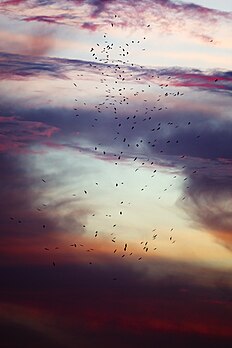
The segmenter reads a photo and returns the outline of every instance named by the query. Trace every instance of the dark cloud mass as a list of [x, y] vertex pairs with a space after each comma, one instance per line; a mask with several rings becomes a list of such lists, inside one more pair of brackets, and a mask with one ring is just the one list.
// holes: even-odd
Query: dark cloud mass
[[[229, 323], [231, 318], [231, 297], [229, 288], [224, 280], [228, 278], [228, 274], [214, 274], [215, 284], [203, 285], [194, 283], [193, 278], [198, 274], [198, 281], [206, 271], [210, 275], [210, 270], [189, 268], [188, 273], [194, 272], [195, 276], [180, 277], [176, 275], [172, 264], [157, 260], [154, 268], [165, 269], [172, 268], [172, 274], [160, 276], [146, 277], [143, 271], [135, 271], [127, 265], [122, 268], [116, 265], [112, 268], [112, 264], [104, 265], [99, 264], [87, 265], [83, 264], [64, 266], [60, 265], [54, 270], [46, 266], [34, 267], [0, 267], [0, 273], [4, 272], [7, 276], [3, 278], [3, 283], [1, 289], [1, 319], [4, 330], [3, 340], [14, 343], [15, 337], [10, 335], [10, 331], [14, 330], [17, 337], [27, 340], [32, 344], [37, 338], [39, 333], [41, 342], [38, 347], [47, 344], [50, 348], [58, 340], [58, 346], [74, 347], [78, 344], [89, 347], [113, 346], [150, 347], [159, 344], [166, 348], [170, 346], [177, 347], [196, 347], [216, 347], [219, 342], [225, 347], [229, 347], [231, 336]], [[28, 302], [28, 291], [30, 291], [30, 301]], [[112, 280], [117, 273], [117, 281]], [[18, 347], [16, 341], [14, 347]]]
[[[188, 190], [186, 190], [186, 196], [187, 198], [185, 202], [181, 204], [186, 211], [197, 224], [205, 227], [211, 231], [220, 243], [224, 244], [228, 249], [232, 250], [232, 193], [232, 178], [231, 174], [232, 164], [231, 162], [226, 163], [221, 166], [220, 162], [214, 163], [214, 168], [211, 168], [210, 173], [201, 174], [197, 176], [190, 176], [190, 181]], [[221, 171], [223, 171], [223, 175], [221, 175]], [[227, 168], [228, 170], [226, 175]]]
[[[20, 263], [24, 260], [33, 260], [36, 262], [43, 262], [44, 247], [52, 248], [63, 243], [63, 236], [65, 236], [67, 247], [73, 240], [70, 231], [79, 237], [85, 233], [83, 226], [87, 218], [91, 213], [91, 208], [87, 207], [82, 201], [81, 197], [75, 197], [75, 206], [74, 203], [74, 197], [70, 194], [52, 194], [56, 187], [62, 185], [60, 178], [63, 174], [61, 168], [50, 175], [47, 174], [45, 180], [42, 173], [35, 172], [34, 175], [31, 170], [25, 171], [25, 158], [18, 154], [10, 152], [10, 154], [4, 153], [0, 154], [1, 164], [1, 171], [0, 175], [1, 183], [1, 201], [0, 205], [1, 215], [1, 255], [0, 260], [1, 264], [12, 263], [15, 257]], [[50, 197], [45, 193], [50, 189]]]

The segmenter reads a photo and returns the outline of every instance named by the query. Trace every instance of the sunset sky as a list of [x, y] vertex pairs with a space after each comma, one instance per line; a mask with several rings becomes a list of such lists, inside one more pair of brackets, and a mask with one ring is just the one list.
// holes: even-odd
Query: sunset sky
[[0, 214], [0, 273], [1, 277], [0, 308], [1, 346], [9, 348], [143, 347], [230, 347], [232, 343], [232, 105], [232, 2], [227, 0], [146, 0], [142, 1], [126, 0], [6, 0], [0, 2], [0, 171], [1, 191]]

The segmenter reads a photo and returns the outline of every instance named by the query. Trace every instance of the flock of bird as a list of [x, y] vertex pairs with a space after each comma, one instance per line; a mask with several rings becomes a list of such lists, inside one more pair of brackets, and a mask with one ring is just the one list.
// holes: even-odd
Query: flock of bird
[[[88, 63], [89, 67], [99, 80], [94, 88], [98, 91], [101, 99], [98, 104], [93, 105], [92, 113], [94, 117], [86, 119], [86, 113], [92, 106], [79, 98], [75, 98], [75, 116], [81, 127], [87, 122], [88, 126], [92, 128], [95, 135], [104, 133], [104, 122], [109, 121], [112, 127], [109, 131], [114, 133], [112, 144], [106, 143], [104, 146], [104, 140], [97, 144], [93, 144], [90, 150], [94, 155], [100, 158], [115, 159], [113, 164], [117, 166], [124, 160], [131, 159], [131, 176], [145, 168], [149, 168], [153, 179], [157, 174], [157, 164], [156, 159], [165, 154], [168, 147], [177, 147], [181, 140], [177, 138], [173, 140], [171, 136], [172, 131], [180, 127], [192, 127], [189, 119], [182, 124], [176, 124], [171, 121], [167, 122], [165, 116], [163, 121], [157, 122], [157, 113], [167, 112], [167, 101], [171, 98], [179, 98], [185, 94], [178, 91], [173, 91], [169, 89], [172, 76], [164, 76], [155, 75], [151, 68], [151, 74], [147, 76], [147, 70], [144, 66], [133, 63], [130, 59], [130, 51], [132, 47], [142, 52], [146, 50], [143, 45], [146, 40], [146, 35], [139, 40], [131, 40], [123, 44], [118, 45], [108, 39], [108, 34], [104, 33], [102, 43], [96, 43], [96, 47], [91, 47], [90, 52], [92, 61]], [[157, 250], [157, 243], [158, 233], [155, 227], [151, 231], [150, 240], [138, 241], [141, 255], [130, 250], [129, 242], [120, 243], [119, 248], [117, 244], [118, 236], [116, 232], [110, 233], [110, 239], [113, 245], [112, 253], [118, 255], [122, 258], [134, 255], [138, 261], [142, 260], [142, 252], [146, 254]], [[73, 83], [77, 93], [82, 86], [82, 74], [77, 74], [78, 81]], [[169, 229], [169, 243], [173, 245], [176, 241], [174, 237], [174, 226]], [[84, 244], [73, 242], [69, 246], [73, 248], [85, 248]], [[124, 200], [120, 200], [119, 205], [119, 216], [123, 215]], [[51, 248], [45, 247], [46, 252], [53, 252], [60, 247]], [[83, 188], [83, 197], [89, 194], [88, 188]], [[99, 238], [99, 230], [93, 232], [93, 238]], [[88, 248], [84, 251], [91, 253], [94, 252], [94, 248]], [[115, 187], [121, 187], [124, 182], [116, 182]], [[143, 191], [149, 186], [146, 184], [138, 190]], [[112, 223], [112, 229], [116, 230], [117, 223]], [[197, 134], [194, 138], [197, 142], [201, 135]], [[181, 154], [180, 159], [185, 159], [187, 155]], [[106, 214], [106, 218], [112, 218], [112, 214]], [[192, 170], [191, 174], [197, 174], [197, 170]], [[41, 179], [43, 183], [47, 184], [46, 179]], [[116, 154], [111, 149], [113, 148], [117, 149]], [[96, 186], [100, 187], [99, 182], [95, 182]], [[51, 265], [56, 266], [55, 259]], [[163, 191], [167, 191], [169, 187], [165, 187]], [[41, 228], [47, 228], [44, 223]], [[154, 95], [158, 88], [158, 95]], [[187, 168], [184, 164], [181, 169]], [[113, 22], [110, 27], [115, 27]], [[161, 195], [156, 198], [161, 200]], [[173, 179], [178, 178], [174, 174]], [[189, 180], [185, 176], [184, 181]], [[19, 219], [17, 223], [23, 223]], [[138, 163], [137, 168], [133, 166]], [[73, 193], [74, 198], [77, 193]], [[94, 261], [89, 261], [90, 265]]]

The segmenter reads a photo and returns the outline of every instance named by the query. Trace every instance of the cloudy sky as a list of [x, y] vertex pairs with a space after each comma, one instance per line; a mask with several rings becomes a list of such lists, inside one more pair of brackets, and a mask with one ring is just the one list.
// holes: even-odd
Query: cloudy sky
[[1, 340], [8, 348], [29, 347], [114, 347], [230, 347], [232, 342], [231, 324], [232, 320], [231, 276], [232, 266], [232, 123], [231, 111], [232, 75], [231, 65], [232, 45], [232, 3], [227, 0], [195, 0], [191, 1], [157, 0], [104, 0], [0, 0], [0, 172], [1, 190], [0, 213], [0, 270], [1, 274], [0, 305]]

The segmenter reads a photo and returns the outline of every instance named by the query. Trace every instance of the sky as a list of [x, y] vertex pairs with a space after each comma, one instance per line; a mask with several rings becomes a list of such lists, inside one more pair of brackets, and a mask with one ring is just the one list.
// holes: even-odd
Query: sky
[[0, 328], [3, 347], [13, 348], [138, 347], [230, 347], [232, 343], [232, 150], [232, 121], [231, 112], [232, 74], [231, 66], [232, 46], [232, 7], [230, 1], [118, 0], [5, 0], [0, 2], [0, 172], [1, 191], [0, 212]]

